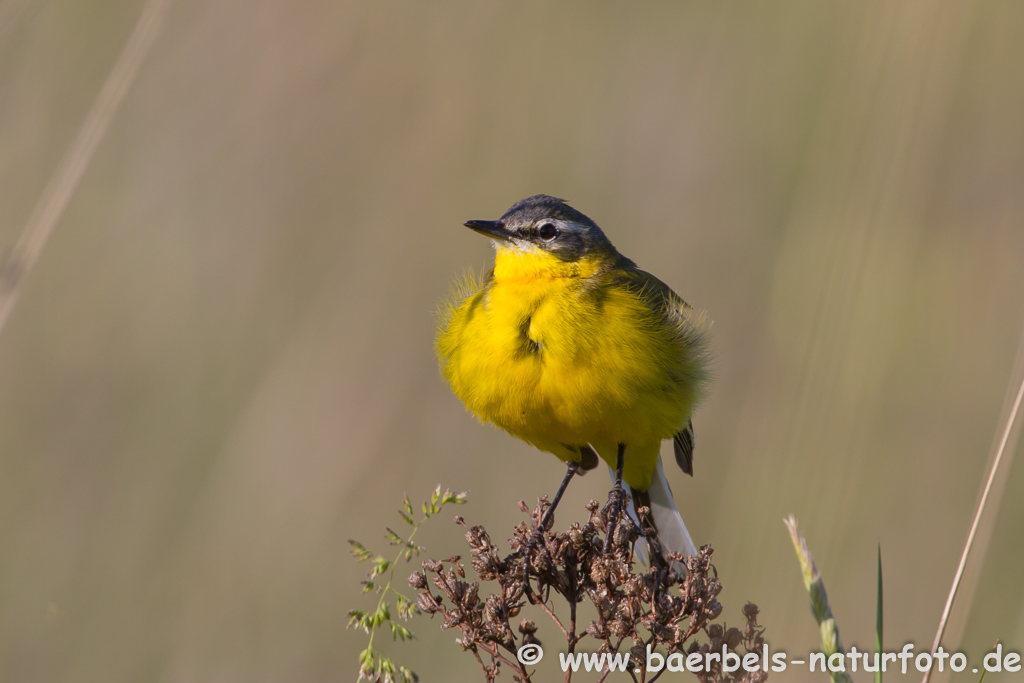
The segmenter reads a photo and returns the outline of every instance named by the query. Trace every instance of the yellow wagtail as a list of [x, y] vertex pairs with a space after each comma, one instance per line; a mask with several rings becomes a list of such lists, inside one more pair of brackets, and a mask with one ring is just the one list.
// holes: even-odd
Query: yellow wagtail
[[[707, 339], [702, 317], [666, 285], [618, 252], [595, 222], [560, 199], [540, 194], [517, 202], [497, 221], [470, 220], [464, 225], [491, 238], [496, 249], [494, 268], [479, 282], [472, 277], [452, 295], [438, 325], [437, 350], [443, 376], [472, 413], [568, 463], [568, 471], [537, 532], [544, 532], [567, 485], [576, 471], [595, 468], [598, 455], [613, 469], [618, 495], [609, 526], [617, 521], [622, 499], [621, 481], [627, 484], [637, 505], [650, 507], [658, 540], [666, 549], [688, 555], [698, 554], [666, 482], [659, 453], [662, 440], [673, 439], [675, 459], [684, 472], [692, 475], [693, 437], [691, 414], [701, 397], [708, 375]], [[606, 549], [614, 533], [613, 527], [606, 536]]]

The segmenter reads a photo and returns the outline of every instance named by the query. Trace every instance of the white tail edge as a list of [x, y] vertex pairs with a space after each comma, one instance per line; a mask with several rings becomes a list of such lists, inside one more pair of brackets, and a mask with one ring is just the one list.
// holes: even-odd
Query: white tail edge
[[[675, 502], [663, 469], [663, 463], [659, 457], [658, 465], [647, 493], [650, 499], [653, 517], [658, 531], [658, 538], [665, 550], [695, 557], [698, 551], [687, 529]], [[650, 565], [646, 541], [640, 539], [635, 548], [635, 558], [645, 564]], [[634, 504], [630, 498], [627, 510], [632, 520], [639, 526], [639, 522]], [[623, 481], [624, 492], [631, 494], [631, 488]], [[614, 482], [614, 470], [608, 467]]]

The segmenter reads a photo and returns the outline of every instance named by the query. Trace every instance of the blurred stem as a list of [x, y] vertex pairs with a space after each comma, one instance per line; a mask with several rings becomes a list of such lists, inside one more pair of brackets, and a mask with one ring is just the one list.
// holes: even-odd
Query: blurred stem
[[149, 0], [143, 8], [130, 38], [120, 54], [72, 144], [56, 169], [3, 268], [0, 272], [0, 334], [17, 299], [25, 278], [34, 266], [77, 187], [144, 60], [159, 33], [168, 0]]
[[[932, 647], [931, 652], [935, 652], [940, 644], [950, 617], [951, 610], [961, 583], [968, 558], [971, 552], [984, 510], [987, 504], [996, 474], [1005, 452], [1024, 396], [1024, 376], [1020, 385], [1006, 421], [995, 456], [992, 462], [983, 492], [978, 504], [953, 582], [943, 611]], [[932, 669], [928, 669], [924, 674], [922, 683], [929, 683]], [[1024, 336], [1022, 336], [1021, 349], [1024, 349]]]

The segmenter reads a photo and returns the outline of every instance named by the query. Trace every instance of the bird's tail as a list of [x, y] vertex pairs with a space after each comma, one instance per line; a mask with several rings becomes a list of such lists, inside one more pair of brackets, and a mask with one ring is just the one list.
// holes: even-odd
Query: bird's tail
[[[634, 496], [632, 491], [624, 481], [623, 486], [626, 493], [630, 494], [628, 513], [635, 523], [640, 527], [633, 498], [647, 496], [660, 543], [666, 551], [695, 556], [699, 553], [687, 529], [676, 505], [660, 459], [649, 489], [638, 496]], [[636, 544], [635, 555], [640, 562], [650, 565], [647, 543], [642, 540]], [[646, 500], [641, 504], [648, 504]], [[611, 473], [614, 481], [614, 472]]]

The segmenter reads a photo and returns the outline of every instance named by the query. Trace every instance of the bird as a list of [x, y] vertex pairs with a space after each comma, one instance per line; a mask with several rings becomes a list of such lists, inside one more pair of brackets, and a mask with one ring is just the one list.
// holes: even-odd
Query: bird
[[[698, 552], [676, 505], [660, 457], [661, 442], [671, 440], [676, 463], [686, 474], [693, 475], [694, 435], [691, 415], [705, 396], [710, 372], [709, 334], [705, 314], [686, 303], [670, 287], [620, 253], [595, 222], [560, 198], [539, 194], [518, 201], [497, 220], [469, 220], [463, 225], [491, 239], [496, 252], [493, 268], [483, 276], [467, 275], [458, 283], [440, 309], [435, 345], [441, 373], [454, 393], [477, 418], [561, 459], [567, 466], [565, 477], [537, 529], [543, 533], [573, 475], [597, 467], [599, 458], [609, 466], [619, 495], [610, 518], [614, 526], [624, 495], [631, 495], [630, 512], [646, 505], [654, 519], [646, 520], [662, 549], [693, 556]], [[636, 555], [649, 562], [638, 543]], [[606, 536], [606, 551], [612, 538], [614, 527]]]

